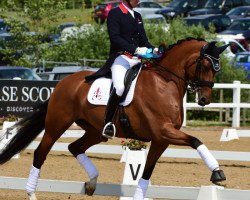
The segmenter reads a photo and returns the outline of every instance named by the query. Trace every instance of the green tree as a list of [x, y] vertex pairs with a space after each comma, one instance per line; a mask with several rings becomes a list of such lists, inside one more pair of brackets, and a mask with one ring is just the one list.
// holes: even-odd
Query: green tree
[[59, 12], [64, 9], [66, 4], [66, 0], [42, 0], [38, 1], [28, 0], [24, 0], [24, 8], [23, 12], [24, 16], [28, 18], [31, 26], [34, 30], [38, 32], [48, 28], [48, 27], [52, 21], [57, 21], [58, 19], [64, 17]]
[[[14, 9], [18, 14], [23, 21], [17, 21], [10, 17], [5, 17], [5, 19], [11, 27], [11, 36], [9, 41], [5, 42], [3, 52], [6, 58], [12, 59], [12, 64], [17, 65], [29, 65], [27, 66], [37, 65], [40, 61], [41, 56], [43, 48], [42, 47], [44, 42], [48, 39], [44, 31], [47, 30], [51, 22], [63, 17], [63, 16], [58, 13], [65, 8], [65, 4], [66, 0], [38, 0], [40, 1], [27, 0], [19, 1], [11, 0], [5, 1], [5, 7], [4, 5], [5, 12], [9, 11]], [[25, 31], [19, 27], [22, 27], [25, 22], [26, 26], [32, 28], [33, 33]], [[17, 54], [18, 52], [19, 56], [12, 56]]]
[[[100, 25], [93, 25], [93, 26], [85, 28], [78, 32], [76, 32], [64, 42], [62, 44], [53, 46], [47, 46], [43, 52], [43, 59], [48, 60], [52, 60], [62, 62], [74, 62], [78, 61], [83, 58], [94, 59], [107, 59], [109, 52], [109, 40], [106, 26]], [[101, 63], [92, 63], [93, 66], [101, 66]]]
[[199, 38], [203, 38], [207, 40], [208, 41], [213, 39], [217, 36], [216, 35], [212, 26], [209, 31], [206, 31], [201, 25], [197, 26], [188, 26], [183, 20], [183, 18], [178, 18], [176, 19], [171, 21], [170, 20], [168, 25], [166, 26], [157, 26], [150, 24], [145, 24], [145, 27], [149, 40], [156, 46], [163, 42], [169, 45], [176, 43], [179, 40], [189, 37]]

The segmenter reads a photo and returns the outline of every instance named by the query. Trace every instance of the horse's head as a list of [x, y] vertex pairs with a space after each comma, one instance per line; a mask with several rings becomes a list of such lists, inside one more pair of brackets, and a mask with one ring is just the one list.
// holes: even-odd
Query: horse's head
[[220, 72], [220, 59], [219, 57], [222, 52], [228, 47], [228, 45], [220, 46], [222, 47], [217, 47], [215, 41], [208, 43], [202, 47], [200, 51], [200, 55], [196, 61], [196, 67], [195, 72], [191, 81], [191, 87], [198, 92], [198, 104], [202, 106], [204, 106], [210, 103], [211, 101], [212, 93], [212, 89], [214, 85], [214, 79], [216, 72]]

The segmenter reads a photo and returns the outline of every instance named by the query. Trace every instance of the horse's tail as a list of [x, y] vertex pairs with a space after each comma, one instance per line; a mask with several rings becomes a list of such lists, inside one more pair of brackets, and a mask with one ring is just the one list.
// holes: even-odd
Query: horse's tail
[[12, 158], [13, 156], [21, 151], [27, 147], [38, 135], [44, 128], [45, 126], [45, 119], [47, 111], [48, 105], [48, 101], [47, 101], [42, 104], [38, 106], [31, 116], [22, 119], [13, 126], [4, 134], [0, 140], [0, 141], [4, 138], [5, 138], [8, 133], [9, 135], [9, 130], [14, 130], [16, 127], [16, 133], [14, 137], [10, 140], [0, 152], [0, 164], [3, 164]]

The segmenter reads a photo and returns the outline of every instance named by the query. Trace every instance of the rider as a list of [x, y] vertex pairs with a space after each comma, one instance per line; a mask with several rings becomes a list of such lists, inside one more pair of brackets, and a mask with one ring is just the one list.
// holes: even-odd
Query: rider
[[132, 9], [138, 6], [139, 0], [122, 0], [121, 4], [117, 7], [111, 10], [108, 15], [107, 22], [108, 32], [110, 40], [110, 56], [105, 65], [101, 68], [93, 75], [86, 77], [87, 82], [91, 81], [99, 77], [105, 76], [111, 72], [114, 89], [113, 89], [109, 98], [106, 110], [105, 117], [105, 125], [103, 130], [102, 135], [107, 138], [112, 138], [115, 133], [114, 127], [113, 120], [121, 99], [121, 97], [124, 91], [124, 78], [127, 70], [132, 67], [141, 62], [141, 60], [135, 55], [144, 55], [148, 53], [153, 49], [153, 53], [157, 53], [159, 48], [154, 48], [154, 46], [150, 44], [146, 35], [143, 24], [141, 15], [137, 12]]

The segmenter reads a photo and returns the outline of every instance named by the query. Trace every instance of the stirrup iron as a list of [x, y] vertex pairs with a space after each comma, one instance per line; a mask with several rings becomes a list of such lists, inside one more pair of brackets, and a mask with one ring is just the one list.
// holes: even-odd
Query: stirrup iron
[[[114, 135], [115, 137], [116, 132], [116, 128], [114, 124], [115, 123], [109, 122], [104, 126], [102, 133], [102, 136], [109, 139], [113, 139]], [[105, 131], [108, 126], [112, 126], [114, 134], [113, 132], [113, 136], [112, 136], [105, 134]]]

